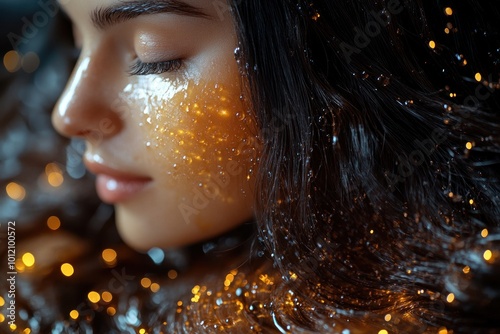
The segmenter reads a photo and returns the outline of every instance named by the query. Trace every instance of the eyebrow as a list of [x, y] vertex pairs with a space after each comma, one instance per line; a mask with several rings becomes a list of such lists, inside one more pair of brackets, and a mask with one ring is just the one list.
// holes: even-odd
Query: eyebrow
[[197, 8], [179, 0], [136, 0], [132, 1], [123, 1], [115, 5], [108, 7], [103, 7], [96, 9], [91, 12], [91, 19], [95, 27], [102, 31], [106, 28], [137, 17], [143, 15], [149, 15], [161, 13], [171, 13], [181, 15], [194, 17], [209, 18], [209, 16], [198, 8]]

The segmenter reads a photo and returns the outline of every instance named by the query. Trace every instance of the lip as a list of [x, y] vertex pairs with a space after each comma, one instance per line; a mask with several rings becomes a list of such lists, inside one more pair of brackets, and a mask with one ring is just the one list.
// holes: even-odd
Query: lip
[[105, 202], [111, 204], [122, 202], [128, 200], [142, 191], [152, 182], [152, 178], [122, 171], [109, 167], [105, 165], [84, 159], [84, 164], [90, 172], [96, 175], [96, 189], [99, 197]]

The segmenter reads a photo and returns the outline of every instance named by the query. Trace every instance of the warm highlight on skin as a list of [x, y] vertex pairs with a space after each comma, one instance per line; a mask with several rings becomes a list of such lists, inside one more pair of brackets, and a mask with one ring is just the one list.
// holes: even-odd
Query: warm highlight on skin
[[179, 198], [178, 208], [185, 221], [205, 230], [209, 229], [209, 224], [203, 218], [202, 210], [213, 200], [233, 205], [243, 197], [247, 197], [251, 187], [252, 175], [255, 170], [257, 157], [256, 130], [253, 119], [244, 103], [244, 99], [240, 85], [230, 82], [231, 78], [225, 78], [229, 83], [196, 81], [191, 79], [168, 80], [157, 78], [143, 78], [136, 83], [127, 85], [121, 94], [123, 101], [133, 110], [142, 110], [142, 113], [133, 113], [132, 116], [142, 130], [142, 141], [148, 156], [148, 163], [160, 167], [164, 173], [162, 186], [166, 189], [174, 187], [178, 184], [191, 185], [192, 189], [190, 195]]
[[[156, 78], [146, 83], [136, 84], [129, 84], [124, 90], [123, 94], [125, 99], [143, 103], [143, 112], [137, 117], [138, 124], [145, 129], [143, 141], [146, 149], [155, 153], [152, 163], [163, 164], [166, 174], [171, 176], [173, 181], [185, 180], [200, 181], [195, 184], [206, 183], [214, 173], [223, 174], [225, 167], [229, 161], [241, 161], [242, 140], [252, 140], [255, 136], [255, 129], [251, 117], [247, 117], [248, 112], [242, 101], [241, 88], [237, 85], [232, 84], [226, 85], [215, 82], [205, 82], [197, 83], [193, 80], [179, 80], [172, 82]], [[245, 162], [248, 175], [251, 163]], [[241, 138], [245, 134], [250, 138]], [[226, 131], [231, 128], [231, 132]]]

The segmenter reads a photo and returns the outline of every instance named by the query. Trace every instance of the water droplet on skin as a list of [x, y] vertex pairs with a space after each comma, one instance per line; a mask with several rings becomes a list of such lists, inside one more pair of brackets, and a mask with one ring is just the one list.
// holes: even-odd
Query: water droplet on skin
[[184, 163], [188, 164], [188, 165], [192, 163], [192, 158], [191, 158], [188, 156], [183, 156], [182, 159], [183, 159]]
[[[142, 106], [140, 116], [136, 124], [141, 122], [147, 135], [139, 144], [147, 151], [149, 155], [159, 162], [164, 170], [164, 175], [173, 175], [168, 179], [176, 182], [180, 180], [190, 183], [198, 189], [203, 189], [203, 185], [209, 182], [212, 173], [219, 167], [226, 168], [227, 161], [236, 157], [229, 149], [238, 147], [242, 137], [247, 137], [240, 132], [252, 128], [252, 118], [246, 116], [248, 106], [241, 103], [239, 99], [243, 97], [238, 83], [230, 83], [214, 81], [202, 82], [184, 79], [178, 83], [167, 81], [158, 82], [147, 80], [142, 81], [131, 89], [138, 106]], [[241, 196], [235, 192], [235, 196], [230, 196], [225, 194], [220, 196], [222, 200], [234, 200], [236, 195]], [[245, 189], [249, 186], [245, 179], [246, 175], [242, 174], [237, 177], [245, 182], [241, 189]], [[222, 120], [217, 116], [220, 110], [227, 116]], [[238, 123], [242, 118], [246, 118], [244, 122]], [[244, 164], [248, 161], [245, 156]]]
[[240, 47], [236, 47], [234, 51], [234, 55], [236, 60], [239, 60], [241, 57], [241, 49]]
[[243, 121], [246, 117], [245, 113], [243, 112], [237, 112], [235, 115], [238, 120]]

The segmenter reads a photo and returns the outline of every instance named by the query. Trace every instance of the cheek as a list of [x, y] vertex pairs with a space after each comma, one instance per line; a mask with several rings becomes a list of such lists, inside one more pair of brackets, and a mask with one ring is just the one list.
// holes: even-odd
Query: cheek
[[212, 178], [231, 178], [250, 179], [257, 152], [255, 124], [242, 100], [240, 85], [211, 82], [204, 82], [184, 81], [186, 82], [165, 83], [163, 89], [150, 87], [150, 91], [162, 92], [143, 100], [142, 113], [136, 118], [142, 134], [144, 149], [148, 158], [166, 185], [177, 184], [181, 181], [189, 181], [201, 187], [207, 186]]

